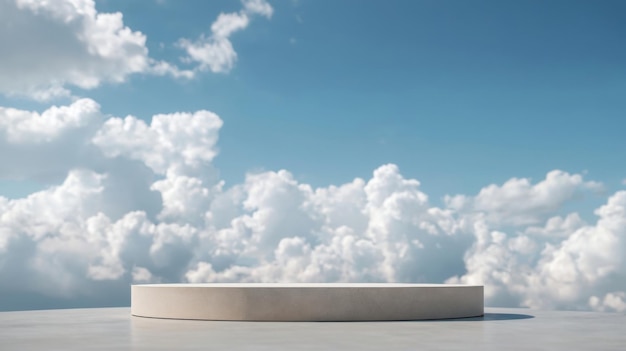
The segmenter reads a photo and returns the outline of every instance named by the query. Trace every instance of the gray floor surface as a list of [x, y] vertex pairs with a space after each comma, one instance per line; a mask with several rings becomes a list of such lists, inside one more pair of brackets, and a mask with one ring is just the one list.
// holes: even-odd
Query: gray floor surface
[[485, 317], [442, 321], [376, 322], [228, 322], [150, 319], [130, 316], [130, 308], [96, 308], [88, 309], [0, 312], [0, 350], [197, 350], [386, 350], [622, 350], [626, 350], [626, 314], [581, 312], [545, 311], [518, 309], [486, 308]]

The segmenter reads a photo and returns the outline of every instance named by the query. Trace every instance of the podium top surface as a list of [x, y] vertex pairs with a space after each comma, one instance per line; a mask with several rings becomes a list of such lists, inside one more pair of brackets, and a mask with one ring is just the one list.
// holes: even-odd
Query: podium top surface
[[439, 288], [462, 287], [477, 287], [483, 285], [448, 284], [416, 284], [394, 283], [216, 283], [188, 284], [136, 284], [132, 286], [151, 287], [200, 288]]

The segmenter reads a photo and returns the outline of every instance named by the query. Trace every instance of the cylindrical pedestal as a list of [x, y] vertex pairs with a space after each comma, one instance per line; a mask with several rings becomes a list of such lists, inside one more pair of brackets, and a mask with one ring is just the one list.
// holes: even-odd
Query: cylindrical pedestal
[[374, 321], [399, 320], [443, 319], [482, 316], [484, 312], [483, 286], [406, 284], [155, 284], [153, 285], [132, 285], [131, 290], [131, 314], [135, 316], [158, 318], [208, 320], [255, 321]]

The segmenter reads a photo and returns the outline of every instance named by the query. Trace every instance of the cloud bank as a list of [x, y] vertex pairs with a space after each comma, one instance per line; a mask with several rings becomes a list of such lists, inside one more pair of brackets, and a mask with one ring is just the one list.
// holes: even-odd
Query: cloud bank
[[388, 164], [375, 169], [369, 179], [356, 178], [350, 183], [318, 188], [300, 182], [287, 170], [248, 174], [243, 183], [227, 187], [211, 163], [218, 153], [217, 143], [222, 120], [209, 110], [155, 115], [149, 124], [133, 116], [120, 118], [103, 115], [97, 102], [83, 98], [66, 106], [52, 107], [41, 113], [0, 107], [0, 170], [0, 179], [39, 179], [56, 185], [21, 199], [0, 199], [0, 309], [28, 307], [22, 299], [36, 297], [44, 308], [66, 304], [111, 305], [128, 303], [128, 284], [138, 282], [456, 282], [485, 284], [487, 305], [626, 311], [626, 190], [610, 194], [589, 224], [577, 213], [566, 213], [567, 206], [583, 196], [599, 196], [602, 184], [556, 169], [537, 182], [518, 177], [501, 184], [489, 184], [476, 194], [447, 196], [439, 207], [421, 189], [419, 180], [405, 178], [396, 165]]

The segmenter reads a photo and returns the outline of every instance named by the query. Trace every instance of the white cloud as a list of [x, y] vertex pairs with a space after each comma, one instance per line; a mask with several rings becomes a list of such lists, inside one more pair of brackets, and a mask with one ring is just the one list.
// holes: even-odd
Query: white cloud
[[594, 310], [601, 311], [605, 311], [626, 312], [626, 294], [622, 291], [620, 292], [607, 293], [602, 300], [596, 296], [592, 296], [589, 300], [589, 304]]
[[228, 38], [232, 34], [237, 31], [244, 29], [248, 26], [249, 22], [249, 17], [244, 13], [221, 13], [216, 20], [211, 26], [211, 31], [214, 37], [221, 38]]
[[244, 6], [244, 11], [251, 14], [257, 14], [263, 16], [267, 18], [271, 18], [273, 14], [273, 9], [270, 4], [263, 0], [243, 0], [242, 2]]
[[[489, 223], [484, 220], [476, 222], [478, 226], [475, 231], [476, 241], [473, 246], [466, 254], [465, 259], [468, 273], [459, 278], [451, 278], [450, 282], [483, 282], [487, 285], [486, 296], [488, 300], [509, 304], [513, 303], [536, 308], [584, 308], [590, 297], [608, 289], [626, 290], [626, 284], [622, 278], [626, 272], [626, 262], [623, 258], [626, 241], [623, 234], [626, 230], [626, 192], [620, 191], [610, 197], [605, 205], [594, 211], [599, 218], [595, 225], [575, 225], [567, 235], [560, 234], [554, 238], [530, 237], [520, 233], [513, 234], [492, 230]], [[551, 219], [546, 226], [548, 234], [555, 220]], [[563, 226], [556, 230], [561, 231]]]
[[97, 13], [93, 0], [61, 0], [52, 2], [48, 1], [20, 0], [1, 0], [0, 5], [0, 41], [4, 52], [0, 61], [0, 74], [3, 78], [0, 84], [0, 92], [6, 94], [30, 95], [40, 99], [69, 95], [66, 85], [88, 89], [96, 87], [105, 81], [116, 82], [123, 82], [129, 74], [147, 71], [150, 65], [145, 35], [124, 25], [121, 13]]
[[41, 114], [34, 112], [26, 111], [10, 108], [0, 107], [0, 132], [6, 133], [6, 140], [10, 143], [16, 144], [27, 143], [39, 143], [50, 142], [60, 137], [63, 133], [73, 129], [81, 128], [100, 119], [101, 117], [99, 112], [100, 106], [92, 100], [88, 99], [80, 99], [69, 106], [55, 107], [51, 107]]
[[569, 236], [569, 235], [585, 225], [586, 224], [577, 213], [571, 213], [564, 217], [558, 216], [549, 218], [543, 227], [535, 227], [531, 226], [526, 228], [525, 233], [531, 236], [541, 236], [547, 240], [551, 238], [559, 240]]
[[188, 56], [183, 59], [187, 62], [194, 62], [198, 64], [195, 70], [205, 71], [209, 70], [215, 73], [225, 73], [230, 71], [233, 67], [237, 59], [237, 55], [229, 38], [233, 33], [245, 29], [249, 24], [251, 16], [260, 15], [270, 19], [273, 13], [273, 8], [264, 0], [243, 0], [243, 10], [235, 13], [221, 13], [211, 26], [211, 35], [203, 35], [198, 39], [194, 41], [187, 39], [181, 39], [178, 44], [182, 48], [186, 51]]
[[74, 102], [70, 105], [58, 107], [54, 106], [40, 113], [9, 108], [0, 107], [0, 163], [11, 167], [0, 167], [0, 179], [32, 179], [45, 183], [60, 183], [67, 175], [68, 171], [74, 168], [98, 168], [99, 158], [99, 151], [93, 147], [89, 147], [89, 139], [100, 126], [105, 118], [100, 112], [100, 106], [91, 99], [82, 99]]
[[534, 185], [527, 178], [512, 178], [500, 186], [493, 184], [482, 189], [473, 200], [473, 206], [475, 210], [487, 213], [491, 216], [491, 220], [503, 223], [509, 223], [517, 225], [534, 224], [544, 220], [547, 215], [553, 213], [567, 201], [571, 200], [585, 190], [601, 190], [601, 185], [596, 182], [589, 181], [585, 182], [580, 174], [571, 174], [556, 170], [547, 174], [546, 179]]
[[193, 42], [182, 38], [178, 44], [187, 52], [186, 62], [193, 62], [199, 64], [189, 69], [181, 69], [175, 64], [150, 57], [146, 46], [147, 36], [143, 33], [125, 26], [121, 12], [107, 13], [98, 12], [94, 0], [64, 0], [48, 1], [26, 0], [0, 0], [0, 44], [3, 53], [0, 57], [0, 93], [9, 96], [24, 96], [43, 101], [61, 97], [71, 97], [73, 88], [92, 89], [104, 83], [124, 83], [130, 75], [139, 74], [167, 75], [177, 78], [193, 79], [199, 71], [226, 72], [233, 68], [237, 55], [229, 39], [230, 35], [247, 27], [251, 16], [271, 17], [274, 9], [264, 0], [243, 0], [243, 8], [239, 13], [220, 14], [211, 27], [211, 35]]
[[198, 111], [194, 113], [180, 113], [156, 115], [152, 119], [150, 127], [144, 121], [131, 116], [124, 118], [112, 118], [106, 121], [95, 135], [92, 142], [99, 147], [107, 157], [115, 157], [122, 156], [132, 159], [142, 161], [156, 173], [165, 174], [168, 170], [172, 172], [182, 172], [182, 168], [189, 168], [198, 169], [213, 159], [217, 153], [215, 147], [218, 137], [217, 132], [223, 123], [217, 115], [208, 111]]
[[613, 193], [595, 213], [597, 220], [587, 224], [578, 213], [560, 214], [562, 209], [601, 185], [584, 179], [582, 175], [553, 171], [534, 184], [530, 179], [511, 179], [503, 184], [486, 186], [476, 195], [448, 196], [445, 208], [433, 205], [416, 180], [405, 178], [393, 163], [376, 168], [369, 179], [357, 178], [346, 184], [317, 188], [299, 182], [286, 170], [248, 174], [244, 182], [225, 189], [211, 163], [217, 154], [217, 142], [222, 120], [210, 111], [184, 112], [154, 116], [149, 124], [134, 117], [105, 117], [96, 102], [84, 98], [67, 106], [53, 107], [40, 113], [13, 109], [0, 109], [0, 147], [1, 178], [44, 178], [56, 185], [21, 199], [0, 199], [0, 293], [14, 300], [27, 293], [48, 301], [51, 306], [60, 299], [84, 299], [95, 304], [123, 303], [127, 297], [127, 284], [132, 282], [219, 281], [345, 281], [448, 282], [485, 283], [487, 305], [500, 305], [623, 311], [625, 298], [626, 192]]
[[143, 267], [134, 267], [132, 271], [132, 279], [133, 283], [142, 283], [151, 282], [153, 278], [153, 277], [149, 270]]

